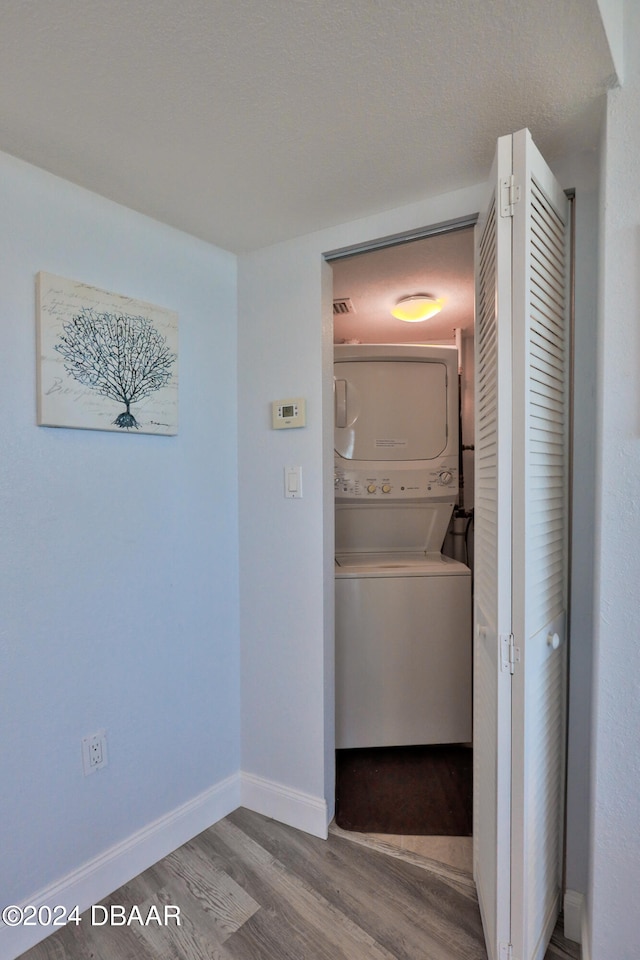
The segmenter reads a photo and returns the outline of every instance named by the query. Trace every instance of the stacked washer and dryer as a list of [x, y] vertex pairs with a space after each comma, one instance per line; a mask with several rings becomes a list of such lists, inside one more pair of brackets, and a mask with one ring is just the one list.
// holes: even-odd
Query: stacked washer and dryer
[[457, 349], [418, 345], [336, 345], [334, 358], [335, 414], [336, 630], [336, 747], [346, 748], [470, 742], [471, 735], [471, 574], [468, 567], [440, 552], [458, 495], [459, 474]]

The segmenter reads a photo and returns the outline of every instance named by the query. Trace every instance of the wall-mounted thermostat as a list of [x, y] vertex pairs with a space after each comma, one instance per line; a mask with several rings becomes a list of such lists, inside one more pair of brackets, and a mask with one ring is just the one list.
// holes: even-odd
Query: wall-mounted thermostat
[[304, 427], [306, 423], [305, 398], [295, 398], [291, 399], [280, 400], [272, 402], [272, 425], [273, 429], [280, 429]]

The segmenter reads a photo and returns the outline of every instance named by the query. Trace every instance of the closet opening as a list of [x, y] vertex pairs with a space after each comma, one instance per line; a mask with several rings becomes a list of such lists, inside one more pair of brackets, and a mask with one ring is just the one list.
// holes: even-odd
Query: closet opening
[[[334, 346], [334, 384], [336, 675], [336, 826], [370, 842], [390, 844], [472, 871], [472, 609], [474, 477], [474, 216], [464, 220], [327, 254], [333, 274]], [[399, 300], [424, 294], [439, 302], [441, 310], [425, 321], [403, 322], [390, 313]]]

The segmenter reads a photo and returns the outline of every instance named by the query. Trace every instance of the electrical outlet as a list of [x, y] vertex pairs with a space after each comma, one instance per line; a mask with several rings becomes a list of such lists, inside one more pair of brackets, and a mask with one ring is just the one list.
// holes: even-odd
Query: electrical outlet
[[107, 754], [106, 731], [101, 730], [91, 735], [82, 738], [82, 751], [84, 776], [86, 776], [95, 772], [99, 769], [107, 765]]

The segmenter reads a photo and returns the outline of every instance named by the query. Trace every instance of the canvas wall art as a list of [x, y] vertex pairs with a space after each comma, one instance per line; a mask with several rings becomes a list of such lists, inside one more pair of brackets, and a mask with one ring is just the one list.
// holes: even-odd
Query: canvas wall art
[[37, 277], [38, 425], [104, 430], [132, 434], [176, 434], [178, 401], [178, 315], [173, 311], [41, 271]]

